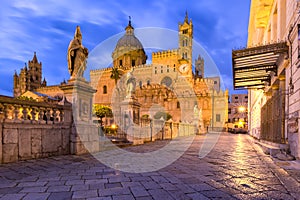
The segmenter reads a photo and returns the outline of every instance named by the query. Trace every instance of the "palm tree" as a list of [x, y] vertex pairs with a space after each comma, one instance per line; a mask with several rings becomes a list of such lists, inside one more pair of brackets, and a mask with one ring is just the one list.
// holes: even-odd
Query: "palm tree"
[[120, 79], [122, 74], [120, 70], [116, 67], [113, 67], [111, 71], [111, 75], [110, 78], [115, 80], [115, 86], [117, 86], [117, 83], [119, 79]]

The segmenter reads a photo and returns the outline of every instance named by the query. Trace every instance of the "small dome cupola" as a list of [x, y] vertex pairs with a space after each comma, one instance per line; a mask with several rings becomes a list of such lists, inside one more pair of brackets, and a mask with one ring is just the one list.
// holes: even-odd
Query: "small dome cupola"
[[129, 17], [129, 21], [128, 24], [125, 29], [125, 34], [119, 39], [115, 48], [112, 54], [113, 62], [114, 62], [114, 66], [121, 67], [130, 67], [138, 65], [145, 64], [146, 62], [147, 57], [142, 44], [139, 40], [134, 34], [134, 29], [131, 22], [131, 17]]

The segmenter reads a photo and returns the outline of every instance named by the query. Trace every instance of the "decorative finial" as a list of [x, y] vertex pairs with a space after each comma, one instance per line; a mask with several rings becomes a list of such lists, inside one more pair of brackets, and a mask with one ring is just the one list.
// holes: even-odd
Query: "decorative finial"
[[36, 63], [38, 62], [36, 54], [36, 52], [34, 52], [34, 55], [32, 60], [35, 64]]
[[188, 22], [188, 13], [186, 9], [185, 18], [185, 22], [189, 23]]
[[131, 24], [131, 16], [129, 16], [129, 22], [126, 28], [125, 28], [127, 36], [129, 33], [129, 35], [133, 34], [133, 29], [134, 29]]

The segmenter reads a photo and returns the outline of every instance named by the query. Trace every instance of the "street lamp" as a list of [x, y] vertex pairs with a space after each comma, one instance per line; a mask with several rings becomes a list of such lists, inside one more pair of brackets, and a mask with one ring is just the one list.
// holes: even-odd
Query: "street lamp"
[[[242, 115], [243, 118], [244, 116], [243, 112], [244, 114], [246, 111], [246, 107], [244, 106], [239, 106], [238, 108], [238, 112], [243, 114]], [[244, 127], [244, 126], [246, 122], [245, 121], [240, 119], [238, 125], [238, 127]]]
[[247, 109], [243, 106], [239, 106], [241, 107], [238, 107], [238, 111], [241, 113], [245, 112], [246, 110]]

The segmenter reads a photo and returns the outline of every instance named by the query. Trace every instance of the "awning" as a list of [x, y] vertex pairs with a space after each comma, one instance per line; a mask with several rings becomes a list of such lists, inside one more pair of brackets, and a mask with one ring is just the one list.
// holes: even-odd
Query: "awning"
[[239, 50], [232, 50], [233, 79], [234, 89], [240, 89], [261, 88], [265, 87], [265, 84], [270, 84], [271, 76], [271, 71], [277, 76], [277, 64], [280, 57], [281, 56], [287, 55], [288, 51], [288, 46], [285, 41], [280, 43], [272, 44], [255, 47], [247, 48]]

